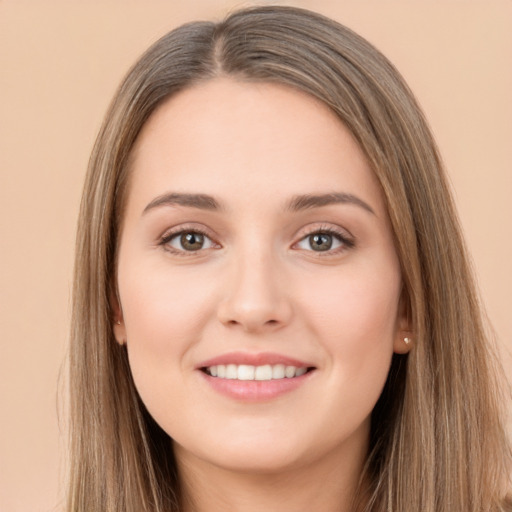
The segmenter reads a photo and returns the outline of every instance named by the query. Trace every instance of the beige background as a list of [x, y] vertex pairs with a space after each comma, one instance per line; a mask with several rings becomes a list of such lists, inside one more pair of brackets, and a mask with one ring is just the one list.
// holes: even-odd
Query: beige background
[[[65, 355], [69, 313], [69, 300], [75, 221], [87, 158], [106, 106], [123, 74], [141, 52], [165, 31], [189, 19], [221, 17], [229, 7], [244, 5], [234, 1], [154, 2], [0, 1], [0, 431], [0, 512], [31, 512], [59, 510], [64, 475], [65, 420], [58, 421], [57, 406], [65, 400], [65, 392], [57, 397], [59, 372]], [[399, 1], [305, 1], [286, 2], [316, 9], [352, 27], [375, 44], [396, 64], [416, 93], [432, 125], [448, 167], [485, 301], [503, 348], [512, 349], [512, 200], [512, 2], [491, 0]]]

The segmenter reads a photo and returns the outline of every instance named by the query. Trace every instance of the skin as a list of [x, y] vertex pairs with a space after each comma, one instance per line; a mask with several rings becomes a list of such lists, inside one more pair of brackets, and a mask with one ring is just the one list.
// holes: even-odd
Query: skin
[[[385, 383], [393, 353], [409, 350], [402, 338], [410, 334], [400, 306], [401, 274], [382, 193], [366, 159], [349, 132], [327, 107], [305, 94], [280, 85], [240, 82], [227, 78], [217, 78], [179, 93], [160, 106], [143, 128], [133, 152], [131, 180], [121, 234], [118, 258], [118, 302], [114, 329], [118, 343], [127, 343], [130, 365], [140, 396], [156, 421], [171, 436], [188, 505], [186, 510], [271, 511], [348, 510], [368, 447], [370, 415]], [[316, 368], [299, 388], [275, 398], [256, 402], [237, 400], [220, 394], [209, 385], [197, 365], [213, 357], [235, 351], [246, 353], [272, 352], [306, 361]], [[372, 211], [356, 203], [339, 203], [287, 212], [286, 205], [294, 195], [348, 193], [367, 204]], [[165, 193], [210, 194], [224, 207], [217, 211], [181, 205], [162, 204], [145, 210], [149, 204]], [[202, 248], [186, 251], [177, 235], [169, 242], [168, 234], [199, 229], [207, 234]], [[319, 252], [309, 235], [333, 229], [347, 241], [332, 237], [332, 249]]]

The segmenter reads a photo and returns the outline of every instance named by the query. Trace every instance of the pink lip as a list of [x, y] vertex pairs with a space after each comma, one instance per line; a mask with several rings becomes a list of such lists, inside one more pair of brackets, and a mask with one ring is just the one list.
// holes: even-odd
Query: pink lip
[[313, 368], [315, 366], [305, 362], [279, 354], [269, 353], [249, 354], [240, 352], [225, 354], [205, 361], [196, 367], [201, 377], [213, 390], [229, 398], [243, 402], [262, 402], [269, 401], [295, 390], [307, 382], [315, 372], [310, 371], [299, 377], [287, 378], [264, 381], [245, 381], [213, 377], [201, 370], [207, 367], [220, 365], [235, 364], [243, 364], [255, 366], [272, 365], [282, 364], [288, 366]]
[[256, 366], [283, 364], [289, 366], [294, 366], [298, 368], [303, 367], [312, 367], [315, 365], [286, 356], [274, 353], [267, 352], [254, 354], [242, 352], [234, 352], [222, 355], [221, 355], [203, 362], [196, 366], [197, 369], [205, 368], [211, 366], [233, 364], [241, 365], [242, 364]]
[[219, 378], [210, 376], [203, 372], [199, 372], [202, 377], [213, 390], [229, 398], [244, 402], [260, 402], [269, 401], [292, 391], [296, 389], [308, 381], [315, 372], [309, 372], [299, 377], [278, 379], [279, 380], [261, 381], [244, 381]]

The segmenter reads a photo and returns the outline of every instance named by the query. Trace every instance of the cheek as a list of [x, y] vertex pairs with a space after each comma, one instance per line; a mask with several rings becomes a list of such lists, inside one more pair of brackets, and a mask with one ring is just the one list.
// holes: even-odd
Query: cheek
[[344, 373], [350, 373], [355, 376], [372, 371], [387, 372], [388, 366], [393, 350], [393, 343], [396, 335], [398, 308], [401, 281], [399, 271], [388, 264], [386, 273], [378, 273], [373, 268], [363, 267], [346, 272], [342, 269], [335, 275], [330, 275], [320, 280], [316, 277], [314, 283], [304, 284], [303, 303], [309, 312], [305, 317], [309, 323], [309, 328], [314, 331], [317, 338], [322, 341], [326, 350], [331, 356], [333, 365], [342, 366]]
[[398, 273], [384, 278], [368, 272], [351, 276], [343, 276], [343, 280], [331, 283], [328, 293], [318, 295], [314, 311], [317, 336], [322, 342], [326, 351], [329, 355], [329, 382], [335, 392], [330, 407], [333, 423], [344, 424], [350, 423], [354, 429], [370, 415], [382, 391], [388, 375], [393, 353], [393, 344], [396, 333], [396, 322], [400, 289], [400, 277]]
[[200, 343], [205, 323], [212, 310], [211, 290], [205, 287], [206, 280], [196, 275], [193, 279], [185, 272], [170, 272], [168, 266], [134, 264], [124, 267], [119, 263], [119, 291], [126, 330], [128, 356], [131, 372], [137, 389], [142, 400], [150, 413], [165, 430], [172, 431], [172, 426], [177, 420], [173, 412], [185, 406], [188, 400], [183, 385], [191, 383], [180, 382], [190, 368], [189, 354], [195, 345]]
[[126, 330], [127, 346], [131, 370], [137, 388], [143, 400], [150, 410], [172, 400], [179, 400], [178, 391], [171, 381], [173, 377], [182, 371], [188, 360], [187, 356], [194, 345], [200, 342], [205, 321], [212, 309], [209, 290], [204, 287], [205, 280], [190, 277], [186, 272], [170, 272], [167, 265], [132, 265], [124, 267], [119, 263], [119, 290]]
[[204, 316], [204, 310], [210, 308], [209, 299], [210, 293], [204, 286], [204, 281], [196, 277], [192, 279], [184, 272], [169, 272], [167, 267], [146, 269], [142, 266], [131, 266], [137, 270], [130, 272], [127, 278], [120, 272], [120, 284], [119, 288], [127, 334], [128, 343], [139, 344], [144, 344], [149, 351], [156, 351], [158, 356], [168, 353], [171, 346], [178, 351], [184, 342], [189, 343], [198, 337], [202, 326], [201, 321]]

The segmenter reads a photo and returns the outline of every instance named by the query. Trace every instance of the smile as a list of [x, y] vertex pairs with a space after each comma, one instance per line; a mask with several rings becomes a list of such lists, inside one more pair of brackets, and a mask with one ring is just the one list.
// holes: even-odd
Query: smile
[[302, 376], [308, 371], [308, 367], [299, 367], [281, 364], [271, 365], [270, 364], [258, 366], [243, 364], [238, 365], [234, 364], [230, 364], [224, 365], [220, 364], [204, 368], [205, 372], [212, 377], [244, 381], [268, 381], [273, 380], [288, 379]]
[[244, 402], [267, 402], [289, 393], [305, 385], [316, 373], [317, 367], [309, 362], [303, 361], [280, 354], [266, 352], [255, 354], [240, 352], [221, 355], [203, 362], [196, 367], [207, 386], [215, 392], [234, 400]]

